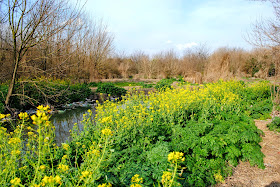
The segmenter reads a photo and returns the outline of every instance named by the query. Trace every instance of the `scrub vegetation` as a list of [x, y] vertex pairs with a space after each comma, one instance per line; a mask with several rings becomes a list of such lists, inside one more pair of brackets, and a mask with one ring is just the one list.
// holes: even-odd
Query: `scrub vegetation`
[[[259, 144], [262, 133], [254, 124], [254, 117], [261, 118], [268, 115], [271, 111], [261, 112], [256, 108], [273, 108], [270, 99], [270, 86], [268, 82], [261, 82], [247, 83], [240, 81], [217, 81], [219, 82], [193, 86], [193, 85], [187, 84], [175, 89], [173, 87], [146, 95], [142, 93], [124, 96], [122, 100], [117, 102], [107, 101], [97, 106], [96, 116], [89, 110], [83, 119], [84, 130], [80, 133], [75, 126], [71, 133], [72, 140], [57, 147], [54, 141], [54, 127], [49, 121], [49, 107], [39, 106], [36, 114], [30, 117], [25, 112], [19, 115], [20, 120], [16, 123], [14, 129], [7, 131], [2, 120], [1, 137], [0, 174], [1, 184], [7, 185], [50, 186], [76, 186], [81, 185], [106, 186], [205, 186], [224, 181], [225, 177], [231, 174], [232, 168], [238, 164], [240, 160], [247, 160], [252, 164], [264, 169], [263, 156]], [[0, 114], [5, 122], [9, 119], [8, 115]]]

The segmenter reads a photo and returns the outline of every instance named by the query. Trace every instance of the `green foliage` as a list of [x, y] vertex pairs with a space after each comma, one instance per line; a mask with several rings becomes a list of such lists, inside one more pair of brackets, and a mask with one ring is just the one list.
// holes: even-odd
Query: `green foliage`
[[99, 84], [97, 89], [96, 92], [100, 93], [104, 93], [108, 94], [112, 96], [115, 96], [119, 97], [126, 94], [126, 90], [124, 88], [116, 87], [114, 84], [109, 82], [110, 83], [105, 83]]
[[150, 84], [142, 82], [137, 83], [140, 85], [138, 86], [142, 86], [144, 88], [153, 88], [154, 86], [154, 84]]
[[[178, 181], [182, 186], [208, 186], [220, 181], [215, 177], [220, 175], [223, 179], [230, 174], [232, 166], [236, 166], [240, 160], [247, 160], [253, 165], [257, 165], [261, 168], [264, 168], [263, 157], [259, 144], [262, 132], [254, 125], [253, 114], [259, 114], [263, 116], [271, 110], [271, 103], [268, 99], [269, 84], [265, 82], [261, 83], [247, 84], [243, 82], [231, 81], [228, 82], [220, 81], [218, 83], [208, 84], [197, 89], [190, 88], [186, 90], [168, 90], [165, 92], [152, 94], [149, 96], [140, 95], [136, 96], [129, 96], [118, 103], [113, 103], [109, 102], [97, 108], [96, 125], [92, 127], [94, 131], [105, 126], [114, 129], [114, 143], [110, 148], [112, 151], [110, 159], [107, 161], [108, 169], [105, 169], [100, 182], [105, 182], [105, 180], [117, 186], [129, 186], [131, 177], [136, 173], [143, 177], [145, 186], [151, 186], [156, 184], [161, 180], [162, 172], [168, 170], [168, 163], [164, 158], [169, 152], [176, 151], [183, 152], [186, 157], [186, 159], [178, 170], [182, 172], [182, 175]], [[87, 139], [96, 139], [90, 133]], [[252, 103], [256, 103], [255, 107], [250, 107]], [[262, 109], [266, 112], [261, 113]]]
[[[87, 84], [79, 84], [81, 83], [72, 84], [68, 81], [60, 80], [43, 80], [36, 79], [32, 80], [16, 83], [14, 87], [14, 95], [16, 96], [11, 97], [11, 107], [19, 109], [25, 109], [43, 104], [49, 104], [53, 106], [60, 106], [69, 103], [83, 100], [89, 96], [92, 93]], [[4, 103], [5, 99], [8, 89], [8, 85], [3, 83], [0, 87], [0, 103], [1, 103]], [[2, 105], [0, 104], [0, 109]]]
[[3, 113], [5, 108], [4, 109], [5, 103], [5, 98], [8, 92], [8, 84], [0, 84], [0, 113]]
[[91, 82], [87, 84], [89, 87], [97, 87], [99, 83], [93, 82]]
[[156, 83], [155, 87], [157, 90], [161, 90], [165, 91], [167, 88], [171, 89], [171, 84], [175, 81], [177, 80], [173, 78], [171, 79], [163, 79]]
[[[221, 181], [232, 173], [232, 167], [236, 166], [240, 160], [249, 162], [254, 165], [264, 169], [263, 156], [260, 145], [262, 132], [254, 125], [254, 117], [264, 117], [270, 110], [271, 104], [268, 93], [270, 86], [267, 82], [247, 83], [240, 81], [220, 81], [216, 83], [210, 83], [196, 87], [187, 85], [181, 88], [152, 93], [145, 95], [138, 94], [132, 95], [127, 94], [120, 102], [105, 102], [96, 108], [97, 115], [93, 117], [91, 112], [83, 121], [85, 129], [79, 133], [76, 126], [72, 132], [72, 139], [67, 150], [61, 148], [54, 154], [55, 162], [59, 162], [65, 154], [69, 155], [69, 166], [73, 166], [70, 173], [74, 172], [72, 182], [75, 180], [80, 167], [89, 168], [93, 165], [84, 154], [94, 145], [95, 149], [104, 150], [106, 157], [100, 164], [94, 175], [95, 184], [110, 183], [114, 186], [130, 186], [131, 178], [137, 174], [143, 178], [143, 186], [156, 186], [161, 183], [163, 171], [175, 171], [174, 186], [178, 183], [183, 186], [209, 186]], [[106, 148], [104, 144], [100, 144], [100, 133], [101, 129], [109, 129], [113, 132]], [[170, 152], [183, 152], [186, 159], [182, 159], [179, 165], [172, 163], [169, 158]], [[70, 184], [70, 180], [68, 175], [63, 178], [64, 184]], [[107, 87], [112, 88], [112, 84]]]
[[245, 66], [243, 67], [245, 72], [249, 74], [251, 74], [252, 77], [254, 77], [255, 73], [256, 73], [260, 70], [261, 66], [261, 62], [260, 64], [257, 60], [258, 59], [252, 58], [251, 59], [246, 61]]
[[274, 131], [280, 132], [280, 117], [275, 117], [271, 120], [273, 121], [266, 126], [269, 128], [269, 130]]

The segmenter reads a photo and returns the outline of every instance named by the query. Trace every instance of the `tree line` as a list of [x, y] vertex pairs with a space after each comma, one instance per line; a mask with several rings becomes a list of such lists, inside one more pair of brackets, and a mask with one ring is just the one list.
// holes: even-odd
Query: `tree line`
[[276, 20], [262, 20], [255, 23], [247, 38], [256, 48], [250, 51], [237, 48], [220, 48], [212, 52], [205, 44], [185, 51], [182, 56], [177, 55], [174, 50], [164, 51], [155, 55], [151, 56], [141, 51], [137, 51], [130, 55], [116, 54], [113, 47], [113, 36], [102, 21], [91, 19], [89, 14], [85, 11], [84, 6], [80, 1], [58, 0], [0, 0], [0, 83], [9, 82], [9, 90], [4, 102], [8, 106], [13, 93], [15, 82], [23, 80], [30, 80], [37, 77], [68, 79], [79, 82], [90, 82], [102, 79], [123, 78], [132, 78], [157, 79], [180, 76], [191, 82], [215, 81], [221, 78], [226, 79], [238, 76], [247, 77], [254, 76], [262, 78], [278, 75], [279, 69], [279, 36], [280, 0], [268, 0], [274, 8]]

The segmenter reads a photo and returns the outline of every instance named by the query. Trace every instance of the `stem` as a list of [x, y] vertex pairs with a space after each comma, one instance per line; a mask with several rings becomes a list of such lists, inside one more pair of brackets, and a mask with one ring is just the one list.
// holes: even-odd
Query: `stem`
[[39, 123], [39, 134], [38, 139], [39, 143], [38, 154], [39, 159], [38, 157], [38, 163], [35, 174], [34, 179], [32, 183], [34, 184], [36, 180], [38, 171], [40, 166], [40, 162], [41, 160], [40, 159], [41, 155], [40, 157], [41, 143], [40, 139], [41, 137], [41, 126]]
[[[105, 142], [105, 144], [102, 155], [96, 167], [93, 171], [94, 171], [98, 168], [102, 161], [105, 154], [106, 149], [108, 141], [108, 137]], [[82, 180], [82, 177], [77, 184], [76, 186], [79, 186], [79, 184]], [[88, 169], [90, 165], [88, 163], [88, 165], [86, 169]], [[91, 162], [93, 158], [91, 158], [90, 162]]]
[[176, 162], [173, 173], [171, 182], [170, 183], [169, 187], [172, 187], [172, 185], [174, 181], [177, 169], [177, 162]]

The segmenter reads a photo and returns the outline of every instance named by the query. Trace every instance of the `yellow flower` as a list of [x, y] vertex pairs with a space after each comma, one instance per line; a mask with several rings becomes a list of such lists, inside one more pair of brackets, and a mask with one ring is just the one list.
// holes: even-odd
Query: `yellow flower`
[[99, 184], [98, 187], [112, 187], [112, 184], [108, 183], [109, 184], [106, 183], [102, 183], [104, 184]]
[[14, 155], [18, 155], [22, 152], [18, 150], [14, 150], [10, 152], [12, 153], [10, 154]]
[[31, 132], [26, 133], [29, 135], [27, 136], [31, 136], [35, 133]]
[[43, 110], [44, 106], [42, 105], [40, 105], [36, 108], [39, 110]]
[[142, 187], [142, 185], [140, 184], [131, 184], [130, 187]]
[[41, 165], [39, 168], [41, 169], [39, 170], [45, 170], [46, 168], [46, 166], [45, 165]]
[[9, 182], [14, 185], [19, 185], [21, 183], [21, 179], [16, 177], [16, 178], [13, 179]]
[[21, 143], [21, 140], [17, 137], [15, 138], [11, 138], [8, 142], [8, 144], [16, 144]]
[[30, 187], [40, 187], [40, 185], [36, 184], [33, 185], [33, 186]]
[[1, 114], [0, 112], [0, 119], [2, 119], [6, 117], [6, 115], [5, 114]]
[[106, 136], [112, 135], [112, 131], [110, 129], [106, 128], [107, 129], [104, 129], [101, 131], [103, 135], [104, 134]]
[[83, 171], [82, 174], [81, 178], [80, 176], [81, 179], [84, 178], [88, 177], [90, 174], [90, 172], [88, 171]]
[[79, 146], [82, 144], [80, 142], [76, 142], [76, 145]]
[[31, 118], [34, 122], [37, 118], [37, 116], [36, 115], [32, 115]]
[[65, 155], [61, 158], [63, 159], [67, 159], [68, 157], [69, 156]]
[[61, 177], [57, 175], [56, 175], [54, 179], [54, 180], [57, 184], [61, 184]]
[[70, 146], [68, 144], [64, 143], [62, 145], [63, 149], [65, 149], [67, 151], [68, 150]]
[[165, 171], [164, 170], [162, 177], [162, 181], [161, 179], [162, 184], [168, 184], [170, 181], [172, 177], [172, 176], [171, 172]]
[[181, 162], [185, 161], [185, 157], [182, 157], [185, 155], [181, 152], [173, 152], [169, 153], [168, 157], [168, 161], [172, 162], [173, 163], [180, 161], [183, 161]]
[[69, 170], [69, 166], [67, 165], [60, 164], [58, 165], [58, 169], [59, 169], [65, 172], [65, 171]]
[[131, 182], [134, 183], [143, 183], [143, 178], [140, 178], [140, 175], [136, 174], [132, 177]]
[[27, 169], [27, 166], [24, 166], [19, 168], [20, 171], [23, 170]]
[[43, 186], [47, 184], [58, 183], [56, 184], [61, 184], [62, 182], [61, 181], [61, 177], [57, 175], [55, 177], [51, 176], [47, 177], [49, 176], [45, 176], [42, 180]]
[[20, 114], [18, 115], [20, 119], [24, 119], [28, 118], [28, 114], [26, 112], [22, 113], [24, 112], [20, 112]]
[[221, 172], [214, 174], [214, 179], [215, 177], [216, 182], [224, 182], [223, 176], [219, 173]]

